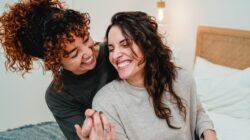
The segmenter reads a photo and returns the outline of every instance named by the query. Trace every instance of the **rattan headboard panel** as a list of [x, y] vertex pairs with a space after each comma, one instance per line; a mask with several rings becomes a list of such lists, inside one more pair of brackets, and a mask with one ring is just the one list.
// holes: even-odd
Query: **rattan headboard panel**
[[222, 65], [239, 69], [243, 69], [249, 67], [250, 67], [250, 31], [232, 29], [220, 28], [211, 27], [203, 26], [199, 26], [198, 29], [197, 33], [196, 52], [196, 56], [199, 56], [208, 60], [214, 63]]

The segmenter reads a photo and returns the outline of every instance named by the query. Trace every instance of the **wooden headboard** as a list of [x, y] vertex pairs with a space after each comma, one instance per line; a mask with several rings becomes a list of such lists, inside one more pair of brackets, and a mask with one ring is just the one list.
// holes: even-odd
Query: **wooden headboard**
[[197, 32], [196, 52], [196, 56], [202, 57], [211, 62], [229, 67], [240, 69], [244, 69], [245, 68], [250, 67], [250, 31], [232, 29], [220, 28], [211, 27], [203, 26], [199, 26]]

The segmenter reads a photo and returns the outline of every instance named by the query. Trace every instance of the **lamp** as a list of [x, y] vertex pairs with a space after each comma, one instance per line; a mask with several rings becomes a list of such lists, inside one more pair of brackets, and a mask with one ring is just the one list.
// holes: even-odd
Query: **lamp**
[[165, 1], [161, 0], [158, 0], [157, 3], [157, 18], [160, 22], [161, 21], [164, 19], [164, 13], [165, 5]]

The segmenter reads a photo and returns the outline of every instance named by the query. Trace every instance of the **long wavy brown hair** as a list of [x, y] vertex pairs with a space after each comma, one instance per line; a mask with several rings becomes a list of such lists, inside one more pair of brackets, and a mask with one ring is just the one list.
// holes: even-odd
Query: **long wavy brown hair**
[[135, 11], [137, 12], [120, 12], [114, 15], [111, 20], [111, 24], [107, 29], [105, 37], [106, 41], [108, 40], [108, 36], [110, 29], [114, 26], [118, 26], [121, 30], [125, 38], [125, 39], [132, 40], [139, 46], [142, 51], [144, 55], [144, 59], [141, 63], [146, 62], [144, 70], [145, 71], [144, 78], [144, 84], [147, 91], [150, 96], [153, 100], [153, 104], [155, 113], [160, 119], [165, 119], [167, 123], [170, 128], [178, 129], [179, 128], [171, 124], [170, 118], [172, 117], [171, 113], [171, 109], [163, 102], [163, 97], [167, 90], [171, 95], [169, 100], [177, 105], [181, 115], [182, 115], [185, 121], [186, 117], [186, 109], [182, 100], [176, 93], [174, 90], [173, 85], [177, 75], [177, 68], [171, 60], [172, 52], [168, 46], [163, 43], [163, 36], [158, 31], [158, 25], [154, 17], [152, 17], [143, 12]]
[[9, 6], [7, 10], [3, 14], [0, 18], [0, 41], [4, 50], [7, 59], [5, 63], [8, 70], [16, 72], [20, 72], [24, 74], [30, 71], [33, 67], [33, 62], [39, 58], [44, 61], [44, 66], [45, 70], [51, 70], [53, 74], [53, 80], [54, 88], [58, 91], [62, 88], [63, 84], [60, 78], [61, 60], [62, 57], [67, 57], [67, 54], [65, 50], [66, 45], [64, 44], [67, 42], [74, 42], [73, 35], [84, 38], [90, 35], [88, 31], [90, 22], [88, 13], [82, 13], [72, 10], [68, 9], [64, 9], [63, 4], [58, 0], [30, 0], [28, 1], [19, 1], [19, 2]]

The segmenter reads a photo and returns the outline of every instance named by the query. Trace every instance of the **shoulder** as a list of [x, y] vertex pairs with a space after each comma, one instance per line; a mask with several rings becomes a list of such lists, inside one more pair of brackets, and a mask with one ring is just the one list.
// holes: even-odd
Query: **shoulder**
[[67, 99], [73, 98], [71, 97], [67, 94], [66, 94], [64, 90], [60, 91], [61, 92], [56, 92], [54, 89], [52, 82], [47, 89], [45, 95], [45, 99], [47, 106], [51, 109], [60, 109], [64, 107], [65, 107], [67, 101], [68, 102], [70, 101]]
[[56, 94], [54, 90], [53, 91], [53, 87], [52, 82], [47, 89], [45, 95], [45, 99], [47, 104], [51, 104], [52, 101], [50, 101], [54, 99], [53, 94]]
[[[62, 92], [56, 92], [54, 89], [52, 83], [47, 89], [45, 96], [46, 103], [48, 107], [54, 116], [63, 118], [67, 119], [65, 118], [71, 117], [77, 115], [83, 115], [83, 112], [81, 111], [87, 109], [82, 107], [82, 110], [79, 110], [79, 105], [71, 94], [70, 94], [65, 90], [60, 91]], [[88, 104], [91, 105], [91, 104], [92, 103]]]
[[93, 105], [95, 105], [97, 103], [110, 103], [115, 101], [113, 100], [117, 100], [117, 99], [119, 88], [122, 84], [121, 81], [115, 80], [113, 80], [113, 81], [107, 84], [98, 91], [93, 100]]
[[45, 100], [48, 107], [53, 114], [53, 115], [57, 115], [58, 117], [58, 114], [61, 114], [58, 112], [62, 112], [62, 103], [60, 99], [60, 92], [59, 94], [57, 93], [56, 92], [53, 88], [53, 84], [50, 84], [46, 91], [45, 96]]
[[189, 83], [193, 81], [194, 80], [193, 73], [190, 71], [182, 68], [178, 68], [177, 71], [176, 81], [179, 82], [184, 82]]
[[176, 79], [174, 84], [175, 88], [179, 89], [183, 89], [188, 90], [193, 87], [195, 83], [194, 80], [193, 74], [192, 72], [182, 68], [180, 69], [179, 67], [177, 70], [177, 74]]

